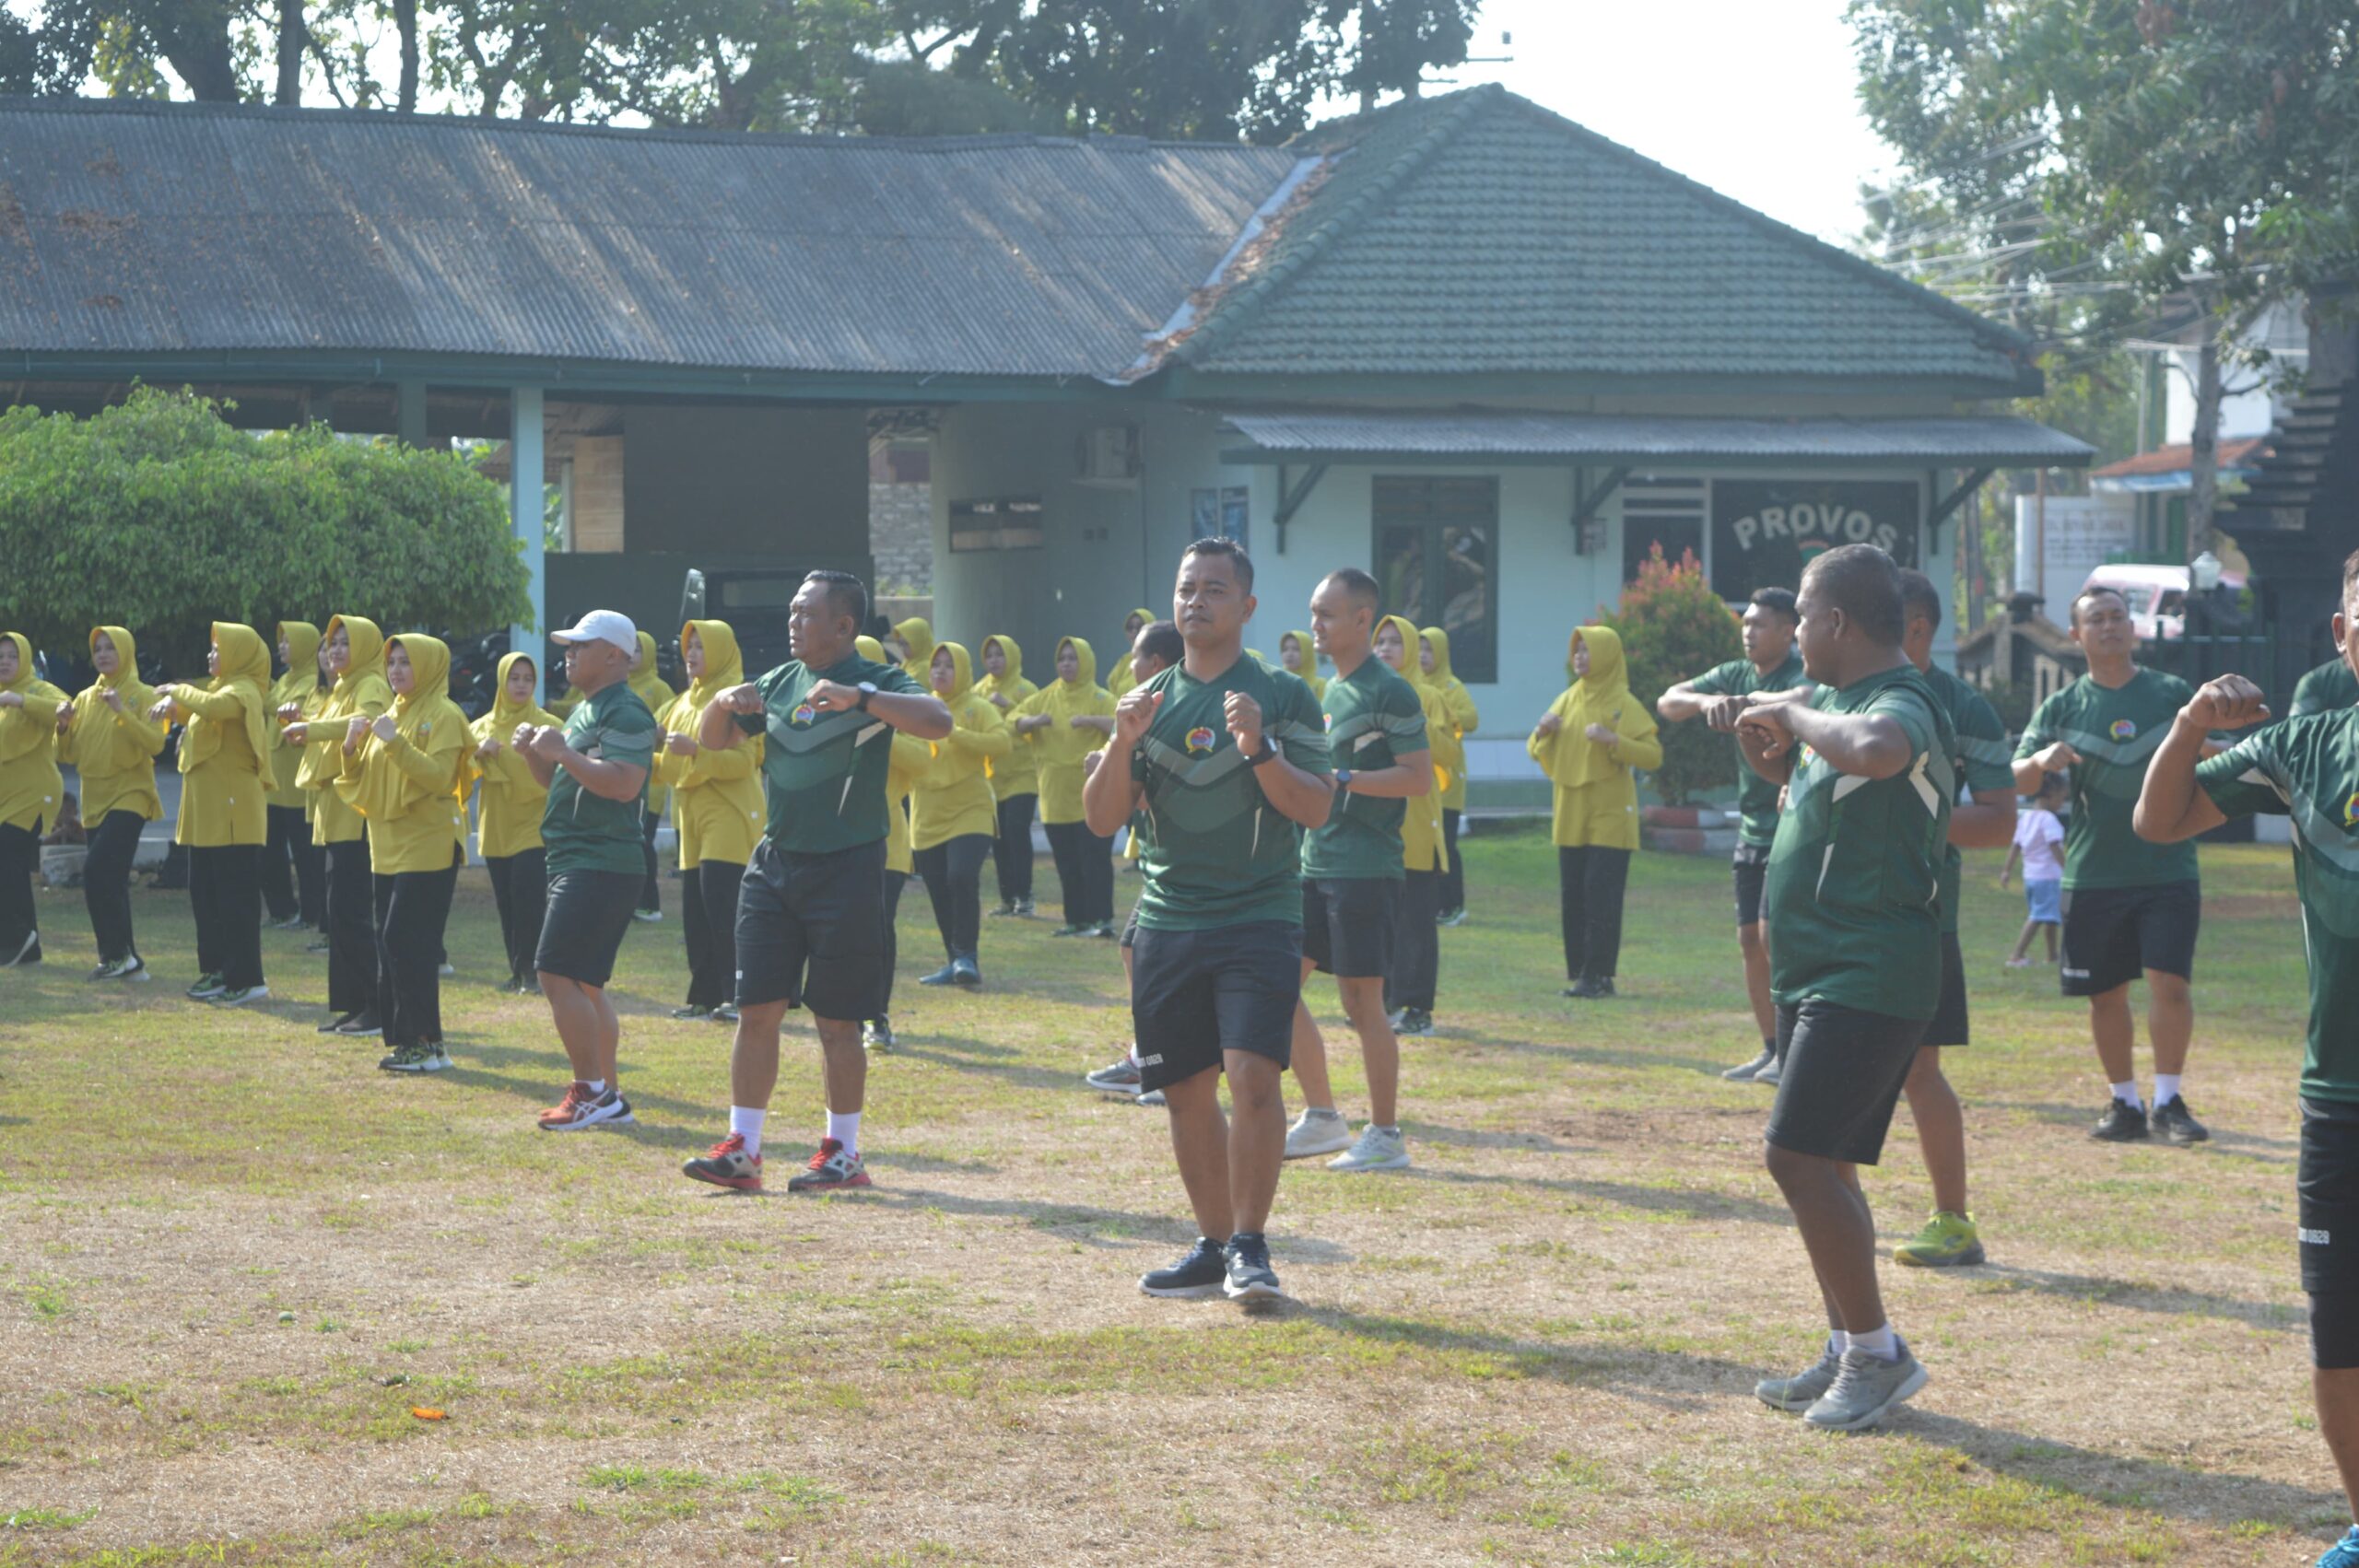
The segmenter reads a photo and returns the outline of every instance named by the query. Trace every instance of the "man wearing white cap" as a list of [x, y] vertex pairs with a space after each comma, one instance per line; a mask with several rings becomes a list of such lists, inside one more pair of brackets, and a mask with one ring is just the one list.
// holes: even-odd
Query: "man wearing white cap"
[[639, 808], [660, 731], [653, 715], [627, 682], [640, 646], [631, 620], [614, 610], [593, 610], [553, 638], [564, 647], [567, 679], [585, 696], [560, 728], [519, 725], [511, 743], [548, 791], [543, 822], [547, 870], [547, 905], [534, 966], [572, 1068], [572, 1081], [560, 1103], [539, 1115], [542, 1129], [558, 1131], [630, 1123], [633, 1112], [615, 1082], [620, 1022], [604, 993], [621, 942], [631, 922], [644, 876]]

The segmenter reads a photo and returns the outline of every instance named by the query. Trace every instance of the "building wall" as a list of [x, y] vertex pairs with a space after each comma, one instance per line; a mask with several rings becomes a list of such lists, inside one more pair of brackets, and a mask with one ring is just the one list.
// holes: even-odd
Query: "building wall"
[[628, 551], [736, 551], [866, 556], [869, 537], [866, 415], [861, 408], [756, 407], [637, 405], [628, 409], [625, 418], [624, 546]]
[[868, 520], [878, 583], [920, 598], [930, 592], [933, 579], [933, 502], [929, 482], [870, 481]]
[[[2280, 304], [2264, 312], [2242, 339], [2248, 345], [2268, 351], [2281, 362], [2299, 369], [2307, 359], [2309, 331], [2297, 306]], [[2262, 385], [2223, 400], [2218, 435], [2224, 439], [2266, 434], [2283, 409], [2283, 399], [2271, 388]], [[2174, 352], [2170, 357], [2172, 369], [2163, 378], [2165, 388], [2165, 444], [2189, 443], [2193, 430], [2193, 389], [2197, 356], [2192, 349]], [[2225, 386], [2245, 386], [2257, 380], [2254, 370], [2224, 361], [2221, 371]]]

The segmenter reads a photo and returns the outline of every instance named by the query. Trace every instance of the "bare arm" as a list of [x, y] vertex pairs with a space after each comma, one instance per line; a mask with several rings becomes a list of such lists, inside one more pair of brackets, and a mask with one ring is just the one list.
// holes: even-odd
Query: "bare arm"
[[2041, 749], [2031, 756], [2015, 760], [2013, 765], [2016, 790], [2019, 795], [2035, 796], [2048, 773], [2066, 770], [2082, 763], [2081, 755], [2069, 744], [2060, 741]]
[[1696, 692], [1691, 682], [1683, 681], [1672, 685], [1662, 694], [1656, 703], [1656, 713], [1665, 722], [1679, 722], [1702, 716], [1708, 706], [1715, 700], [1713, 696]]
[[1144, 790], [1131, 776], [1130, 757], [1160, 705], [1161, 694], [1136, 686], [1123, 695], [1114, 716], [1112, 736], [1102, 765], [1086, 769], [1083, 792], [1085, 820], [1093, 836], [1111, 838], [1138, 809]]
[[1880, 780], [1895, 777], [1908, 767], [1914, 751], [1906, 731], [1898, 721], [1884, 714], [1834, 714], [1796, 703], [1770, 704], [1769, 708], [1780, 713], [1794, 740], [1812, 748], [1837, 771]]
[[1954, 807], [1948, 836], [1949, 843], [1960, 848], [1988, 848], [2012, 845], [2016, 815], [2016, 799], [2012, 790], [1972, 791], [1969, 803]]
[[1262, 758], [1252, 766], [1255, 778], [1271, 805], [1285, 817], [1308, 830], [1323, 826], [1332, 812], [1335, 797], [1332, 776], [1323, 770], [1315, 773], [1294, 765], [1265, 732], [1263, 713], [1258, 702], [1246, 693], [1231, 691], [1225, 700], [1225, 719], [1232, 739], [1244, 755]]
[[2196, 781], [2196, 765], [2212, 753], [2208, 736], [2213, 729], [2243, 729], [2269, 719], [2270, 711], [2259, 687], [2246, 678], [2231, 674], [2206, 683], [2175, 718], [2170, 731], [2150, 762], [2132, 820], [2138, 836], [2152, 842], [2175, 844], [2225, 823], [2226, 815]]

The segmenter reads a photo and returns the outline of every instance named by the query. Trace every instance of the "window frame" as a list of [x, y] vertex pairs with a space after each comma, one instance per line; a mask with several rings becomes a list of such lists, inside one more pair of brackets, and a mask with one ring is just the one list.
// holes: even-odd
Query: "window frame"
[[[1451, 660], [1454, 673], [1469, 685], [1498, 684], [1499, 674], [1498, 643], [1500, 638], [1503, 529], [1501, 476], [1496, 474], [1379, 473], [1372, 474], [1370, 486], [1370, 570], [1381, 585], [1387, 580], [1384, 542], [1387, 529], [1410, 528], [1419, 530], [1421, 549], [1428, 564], [1442, 560], [1444, 534], [1450, 528], [1480, 529], [1487, 541], [1489, 579], [1482, 638], [1473, 645], [1463, 642], [1459, 632], [1451, 631]], [[1429, 509], [1422, 515], [1386, 514], [1381, 501], [1387, 483], [1409, 483], [1431, 488], [1443, 485], [1478, 485], [1487, 491], [1488, 516]], [[1385, 611], [1403, 614], [1420, 627], [1445, 626], [1446, 579], [1442, 572], [1428, 571], [1425, 585], [1426, 603], [1414, 608], [1388, 604]]]

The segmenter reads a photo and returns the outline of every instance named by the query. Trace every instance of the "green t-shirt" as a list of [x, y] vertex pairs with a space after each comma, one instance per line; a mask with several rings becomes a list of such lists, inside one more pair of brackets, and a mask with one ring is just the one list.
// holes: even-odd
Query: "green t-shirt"
[[2083, 760], [2070, 770], [2071, 813], [2068, 823], [2062, 885], [2066, 890], [2150, 886], [2199, 880], [2197, 851], [2192, 842], [2173, 846], [2149, 844], [2135, 834], [2131, 817], [2152, 756], [2168, 731], [2177, 713], [2194, 694], [2186, 681], [2140, 666], [2127, 684], [2111, 690], [2084, 675], [2042, 702], [2015, 748], [2015, 759], [2027, 759], [2059, 740], [2070, 744]]
[[[1328, 751], [1334, 766], [1356, 772], [1391, 766], [1400, 755], [1429, 749], [1423, 704], [1414, 687], [1371, 653], [1348, 675], [1331, 679], [1319, 705], [1323, 713]], [[1305, 835], [1301, 868], [1304, 877], [1404, 880], [1405, 872], [1402, 830], [1408, 803], [1403, 798], [1379, 799], [1350, 793], [1339, 796], [1326, 825]]]
[[[1707, 696], [1745, 696], [1756, 691], [1781, 691], [1802, 685], [1808, 681], [1799, 652], [1790, 649], [1785, 661], [1765, 675], [1749, 660], [1741, 658], [1719, 664], [1689, 683], [1690, 690]], [[1779, 786], [1761, 777], [1743, 759], [1741, 746], [1737, 753], [1739, 788], [1739, 842], [1747, 846], [1766, 847], [1775, 839], [1778, 818]]]
[[2293, 690], [2289, 716], [2295, 718], [2359, 706], [2359, 682], [2343, 660], [2338, 657], [2303, 674]]
[[[569, 769], [557, 767], [545, 802], [543, 831], [547, 872], [552, 876], [578, 870], [641, 873], [645, 863], [640, 826], [642, 797], [614, 801], [584, 790]], [[578, 703], [561, 728], [569, 746], [591, 759], [651, 768], [660, 730], [652, 713], [626, 682], [618, 681]]]
[[2272, 724], [2197, 766], [2197, 782], [2230, 817], [2262, 813], [2291, 815], [2295, 870], [2310, 977], [2310, 1012], [2300, 1093], [2305, 1097], [2359, 1103], [2359, 708], [2346, 708]]
[[[2004, 791], [2012, 797], [2014, 789], [2012, 764], [2013, 753], [2002, 720], [1980, 694], [1952, 673], [1936, 666], [1924, 673], [1929, 685], [1953, 729], [1955, 748], [1952, 755], [1953, 768], [1960, 788], [1968, 794]], [[1963, 875], [1963, 855], [1954, 843], [1946, 845], [1940, 881], [1942, 932], [1951, 934], [1958, 930]]]
[[815, 673], [798, 660], [769, 671], [755, 683], [765, 701], [765, 713], [734, 715], [741, 731], [765, 735], [764, 774], [769, 840], [781, 851], [809, 854], [833, 852], [886, 838], [891, 815], [886, 791], [893, 728], [871, 714], [855, 709], [822, 713], [805, 700], [812, 688], [824, 680], [852, 686], [871, 683], [881, 692], [925, 696], [920, 685], [898, 666], [875, 663], [855, 655]]
[[1226, 727], [1225, 700], [1232, 690], [1251, 696], [1261, 704], [1265, 734], [1295, 766], [1326, 771], [1330, 757], [1320, 710], [1308, 685], [1297, 677], [1241, 656], [1218, 680], [1199, 683], [1177, 664], [1146, 682], [1145, 689], [1162, 694], [1162, 705], [1131, 758], [1132, 777], [1143, 786], [1142, 889], [1136, 910], [1140, 926], [1153, 930], [1199, 930], [1265, 920], [1300, 922], [1301, 831], [1270, 804]]
[[1913, 666], [1905, 664], [1841, 688], [1817, 687], [1809, 706], [1832, 714], [1887, 716], [1898, 723], [1911, 744], [1910, 763], [1883, 780], [1838, 773], [1807, 746], [1800, 748], [1766, 869], [1765, 915], [1770, 928], [1773, 993], [1781, 1005], [1814, 1000], [1902, 1019], [1927, 1020], [1935, 1009], [1940, 970], [1939, 874], [1956, 785], [1952, 763], [1955, 740], [1930, 685]]

